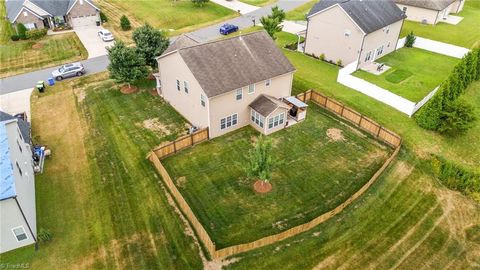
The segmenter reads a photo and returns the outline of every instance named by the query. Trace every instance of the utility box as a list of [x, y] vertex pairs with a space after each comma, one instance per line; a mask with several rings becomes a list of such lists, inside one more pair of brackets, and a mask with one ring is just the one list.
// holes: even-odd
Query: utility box
[[50, 77], [49, 77], [47, 81], [49, 86], [53, 86], [55, 83], [55, 82], [54, 78]]
[[38, 81], [36, 85], [37, 90], [41, 93], [43, 93], [45, 90], [45, 86], [44, 81]]

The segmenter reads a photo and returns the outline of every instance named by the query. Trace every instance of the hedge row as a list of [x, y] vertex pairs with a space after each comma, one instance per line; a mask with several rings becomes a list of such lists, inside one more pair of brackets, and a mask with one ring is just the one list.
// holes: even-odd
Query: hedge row
[[471, 83], [480, 79], [480, 48], [475, 48], [463, 57], [462, 61], [457, 64], [446, 80], [442, 84], [437, 92], [428, 103], [423, 106], [415, 115], [415, 119], [419, 126], [430, 130], [441, 131], [445, 125], [446, 115], [460, 109], [457, 109], [462, 106], [465, 108], [466, 104], [458, 104], [456, 100], [465, 90]]
[[446, 186], [451, 189], [456, 190], [468, 195], [480, 192], [480, 173], [472, 171], [471, 170], [455, 164], [441, 157], [437, 156], [433, 156], [432, 165], [434, 172], [440, 181]]

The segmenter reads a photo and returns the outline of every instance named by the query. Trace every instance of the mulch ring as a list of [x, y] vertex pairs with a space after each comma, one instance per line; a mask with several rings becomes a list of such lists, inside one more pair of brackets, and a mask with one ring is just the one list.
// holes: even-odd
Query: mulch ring
[[38, 42], [32, 45], [32, 49], [39, 49], [43, 48], [43, 43]]
[[134, 93], [138, 91], [138, 87], [134, 86], [128, 87], [128, 85], [124, 85], [126, 86], [121, 87], [120, 91], [122, 92], [120, 93], [126, 94], [130, 94]]
[[147, 77], [148, 80], [155, 80], [155, 77], [151, 72]]
[[256, 193], [260, 193], [261, 194], [270, 192], [272, 189], [272, 185], [268, 182], [266, 182], [262, 180], [257, 180], [254, 184], [253, 188]]
[[154, 88], [149, 91], [152, 96], [158, 96], [158, 93], [156, 89]]

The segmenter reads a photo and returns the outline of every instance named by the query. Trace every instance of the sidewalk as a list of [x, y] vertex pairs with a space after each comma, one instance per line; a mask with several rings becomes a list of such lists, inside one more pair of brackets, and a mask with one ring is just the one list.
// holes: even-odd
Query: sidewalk
[[306, 30], [306, 22], [303, 22], [303, 24], [295, 21], [285, 21], [282, 23], [283, 29], [282, 27], [282, 31], [290, 33], [295, 34], [295, 35], [300, 32]]
[[239, 11], [241, 15], [246, 14], [252, 12], [260, 8], [260, 7], [255, 6], [244, 3], [237, 0], [229, 0], [231, 1], [223, 0], [210, 0], [213, 2], [227, 8], [238, 12]]

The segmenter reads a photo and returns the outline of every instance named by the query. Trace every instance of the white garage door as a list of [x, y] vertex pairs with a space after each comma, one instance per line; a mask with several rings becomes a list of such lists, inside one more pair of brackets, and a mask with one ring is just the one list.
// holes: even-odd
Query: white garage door
[[72, 20], [72, 26], [75, 27], [90, 26], [94, 26], [96, 25], [97, 17], [98, 19], [97, 15], [88, 16], [87, 14], [87, 16], [73, 17]]

